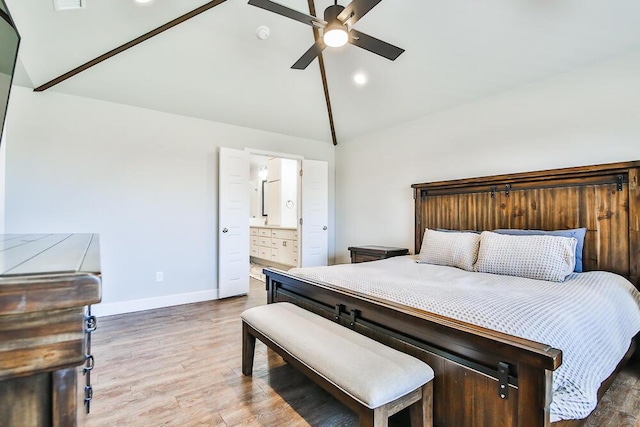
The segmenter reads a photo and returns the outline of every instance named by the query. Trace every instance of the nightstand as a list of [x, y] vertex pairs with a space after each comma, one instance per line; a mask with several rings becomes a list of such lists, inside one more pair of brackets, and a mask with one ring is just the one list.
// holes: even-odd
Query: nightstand
[[347, 248], [351, 254], [351, 262], [356, 263], [372, 261], [384, 259], [397, 256], [406, 255], [409, 253], [409, 249], [403, 248], [371, 245], [365, 246], [356, 246]]

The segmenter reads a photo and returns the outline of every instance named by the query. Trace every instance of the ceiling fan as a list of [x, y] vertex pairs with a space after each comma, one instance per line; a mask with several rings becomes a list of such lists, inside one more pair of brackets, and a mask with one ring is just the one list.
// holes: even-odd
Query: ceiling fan
[[337, 0], [324, 11], [324, 20], [311, 15], [310, 16], [269, 0], [249, 0], [249, 4], [258, 7], [323, 30], [323, 36], [314, 43], [291, 68], [296, 69], [304, 69], [327, 47], [338, 47], [348, 43], [364, 49], [393, 61], [405, 50], [353, 29], [353, 25], [382, 0], [354, 0], [345, 7], [337, 4]]

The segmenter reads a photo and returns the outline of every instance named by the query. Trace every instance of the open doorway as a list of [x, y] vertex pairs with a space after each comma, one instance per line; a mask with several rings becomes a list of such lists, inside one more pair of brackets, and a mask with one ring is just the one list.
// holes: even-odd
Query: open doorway
[[265, 280], [261, 270], [266, 266], [275, 267], [284, 270], [299, 266], [299, 259], [300, 235], [298, 226], [300, 215], [300, 161], [295, 159], [256, 154], [251, 154], [250, 159], [249, 189], [250, 197], [250, 276], [259, 280]]
[[[247, 149], [243, 150], [220, 147], [219, 157], [218, 196], [219, 201], [218, 218], [218, 298], [248, 294], [251, 275], [246, 273], [250, 268], [251, 258], [259, 258], [261, 264], [288, 270], [295, 266], [305, 267], [327, 265], [328, 233], [328, 162]], [[280, 182], [288, 167], [285, 162], [275, 162], [276, 159], [294, 161], [297, 186], [295, 190], [295, 198], [282, 189], [282, 181], [278, 187], [276, 176], [280, 176]], [[251, 164], [251, 155], [266, 156], [274, 161], [273, 166], [267, 164], [267, 174], [263, 191], [262, 179], [258, 177], [259, 168], [255, 170], [254, 185], [250, 184]], [[255, 194], [254, 206], [262, 206], [262, 199], [266, 205], [266, 215], [255, 213], [255, 219], [251, 220], [251, 198]], [[293, 224], [288, 217], [293, 211], [296, 215]], [[278, 168], [280, 172], [269, 172]]]

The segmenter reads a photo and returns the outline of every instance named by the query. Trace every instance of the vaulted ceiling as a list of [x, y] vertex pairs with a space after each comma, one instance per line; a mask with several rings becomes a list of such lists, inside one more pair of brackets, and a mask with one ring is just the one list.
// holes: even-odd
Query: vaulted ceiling
[[[338, 142], [557, 75], [640, 50], [640, 3], [636, 0], [446, 0], [383, 0], [354, 26], [358, 30], [407, 50], [394, 62], [350, 45], [324, 51], [324, 61]], [[315, 42], [311, 27], [247, 4], [247, 0], [228, 0], [47, 90], [53, 91], [330, 142], [331, 137], [322, 83], [317, 59], [304, 71], [289, 68]], [[22, 38], [16, 83], [35, 88], [139, 36], [209, 2], [205, 0], [156, 0], [144, 7], [129, 0], [87, 0], [85, 9], [55, 12], [52, 0], [6, 0]], [[276, 0], [283, 5], [309, 14], [307, 0]], [[263, 24], [271, 28], [269, 39], [257, 39], [255, 30]], [[360, 87], [352, 81], [355, 72], [366, 73], [369, 83]], [[315, 0], [317, 15], [334, 2]]]

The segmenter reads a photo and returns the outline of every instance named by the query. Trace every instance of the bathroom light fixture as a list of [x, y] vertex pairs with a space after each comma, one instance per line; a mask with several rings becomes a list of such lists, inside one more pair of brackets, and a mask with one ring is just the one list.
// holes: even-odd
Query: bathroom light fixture
[[259, 178], [263, 181], [266, 180], [266, 179], [268, 175], [268, 171], [266, 167], [261, 167], [258, 173]]

